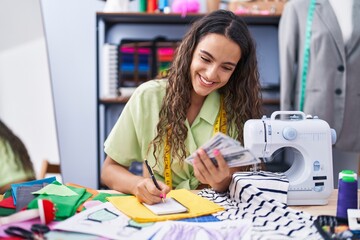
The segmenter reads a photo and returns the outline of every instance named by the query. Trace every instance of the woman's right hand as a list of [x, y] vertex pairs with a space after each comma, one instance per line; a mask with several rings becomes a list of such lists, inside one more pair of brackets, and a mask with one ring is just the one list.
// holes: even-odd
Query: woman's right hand
[[153, 204], [161, 202], [162, 200], [160, 196], [166, 197], [166, 194], [171, 190], [165, 183], [158, 181], [159, 186], [161, 190], [157, 189], [154, 183], [150, 177], [146, 176], [139, 176], [135, 175], [129, 171], [126, 167], [121, 165], [112, 159], [108, 155], [103, 164], [101, 176], [102, 183], [109, 187], [109, 188], [123, 193], [135, 195], [139, 201], [149, 204]]
[[154, 204], [158, 203], [162, 201], [162, 198], [166, 198], [166, 194], [169, 193], [170, 189], [165, 183], [158, 181], [158, 184], [161, 189], [161, 190], [157, 189], [154, 183], [151, 178], [146, 178], [146, 177], [139, 181], [135, 187], [134, 194], [137, 198], [139, 202], [143, 202], [151, 205]]

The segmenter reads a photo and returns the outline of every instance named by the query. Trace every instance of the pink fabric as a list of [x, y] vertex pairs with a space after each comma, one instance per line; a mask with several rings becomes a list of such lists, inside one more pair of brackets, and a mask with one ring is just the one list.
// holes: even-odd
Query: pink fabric
[[161, 55], [173, 55], [174, 53], [174, 49], [172, 48], [159, 48], [158, 50], [158, 54]]
[[[137, 53], [144, 54], [150, 54], [151, 50], [148, 48], [140, 47], [136, 49]], [[123, 53], [133, 53], [135, 52], [135, 48], [133, 47], [121, 47], [121, 50], [119, 50]]]

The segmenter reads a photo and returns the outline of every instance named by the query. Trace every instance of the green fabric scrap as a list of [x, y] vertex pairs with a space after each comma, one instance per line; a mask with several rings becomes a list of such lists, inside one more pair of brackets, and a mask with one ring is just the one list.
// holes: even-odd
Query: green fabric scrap
[[72, 216], [76, 213], [77, 208], [93, 195], [92, 194], [87, 192], [85, 188], [79, 188], [70, 186], [66, 186], [69, 188], [76, 193], [77, 193], [77, 195], [71, 196], [63, 196], [53, 195], [41, 194], [36, 198], [29, 203], [28, 205], [28, 209], [34, 209], [38, 208], [38, 205], [37, 200], [40, 199], [47, 199], [53, 202], [55, 206], [56, 210], [55, 216], [55, 220], [63, 220]]
[[131, 196], [128, 194], [117, 194], [105, 193], [101, 192], [97, 194], [92, 200], [98, 200], [104, 203], [107, 202], [109, 201], [106, 199], [107, 197], [118, 196]]
[[0, 208], [0, 215], [1, 217], [6, 216], [8, 216], [16, 212], [16, 209], [8, 208]]
[[54, 183], [49, 184], [38, 191], [32, 192], [32, 194], [45, 194], [50, 195], [67, 196], [72, 196], [77, 195], [77, 193], [73, 191], [68, 187], [56, 181], [52, 182]]
[[[14, 209], [10, 208], [6, 208], [0, 207], [0, 217], [7, 216], [8, 216], [16, 212], [16, 211], [15, 207]], [[9, 197], [12, 197], [12, 192], [10, 187], [8, 190], [7, 189], [3, 195], [3, 199], [5, 199]]]
[[12, 192], [10, 187], [8, 190], [7, 189], [3, 196], [3, 199], [7, 198], [12, 196]]

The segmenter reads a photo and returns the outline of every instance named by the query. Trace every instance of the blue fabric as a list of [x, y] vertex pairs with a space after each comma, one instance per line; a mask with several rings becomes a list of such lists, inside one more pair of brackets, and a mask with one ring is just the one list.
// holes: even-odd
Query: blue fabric
[[43, 179], [30, 181], [21, 183], [11, 184], [11, 188], [12, 194], [14, 200], [14, 204], [16, 207], [17, 193], [17, 188], [21, 186], [30, 186], [42, 184], [46, 183], [49, 184], [55, 181], [56, 181], [56, 177], [48, 177], [50, 178], [45, 178]]
[[219, 219], [212, 215], [206, 215], [204, 216], [191, 218], [187, 218], [178, 220], [178, 221], [193, 222], [215, 222], [220, 221]]

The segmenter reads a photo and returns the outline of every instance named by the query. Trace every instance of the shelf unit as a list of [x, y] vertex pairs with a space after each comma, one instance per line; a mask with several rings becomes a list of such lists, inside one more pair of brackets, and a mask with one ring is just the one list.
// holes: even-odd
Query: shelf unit
[[[98, 12], [96, 15], [96, 69], [97, 73], [96, 78], [97, 99], [96, 102], [98, 161], [98, 170], [100, 172], [105, 156], [103, 152], [103, 143], [112, 126], [129, 98], [125, 97], [101, 98], [100, 92], [102, 77], [102, 63], [101, 58], [102, 46], [106, 43], [115, 44], [119, 44], [121, 40], [127, 38], [144, 39], [155, 38], [160, 36], [164, 36], [169, 39], [181, 39], [191, 24], [196, 20], [203, 16], [203, 14], [188, 14], [184, 17], [179, 14], [169, 14], [155, 13], [151, 14], [143, 13], [106, 13]], [[270, 83], [264, 82], [263, 94], [265, 92], [264, 104], [270, 108], [269, 113], [273, 110], [277, 110], [279, 103], [279, 90], [277, 46], [278, 42], [277, 37], [277, 31], [280, 15], [248, 15], [243, 17], [253, 35], [256, 42], [271, 35], [270, 39], [264, 39], [263, 44], [260, 44], [260, 52], [258, 56], [260, 69], [265, 71], [267, 76], [272, 76]], [[267, 62], [261, 60], [270, 54], [275, 55]], [[270, 47], [265, 44], [271, 44]], [[99, 187], [101, 185], [99, 178]], [[265, 53], [260, 53], [265, 50]], [[273, 51], [270, 53], [266, 51]]]

